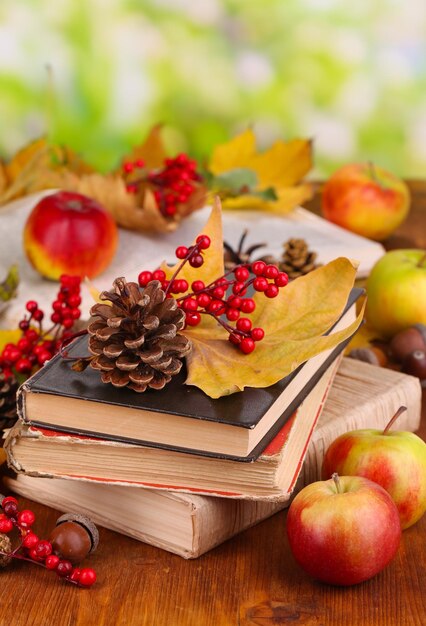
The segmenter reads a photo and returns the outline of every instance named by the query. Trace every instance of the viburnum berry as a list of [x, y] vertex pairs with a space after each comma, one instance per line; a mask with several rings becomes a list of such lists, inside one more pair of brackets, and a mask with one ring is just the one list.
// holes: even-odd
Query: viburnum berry
[[70, 561], [66, 560], [60, 560], [56, 568], [56, 573], [61, 577], [65, 577], [69, 576], [72, 572], [73, 571], [73, 567]]
[[230, 307], [226, 312], [226, 316], [229, 321], [237, 321], [240, 315], [240, 311], [238, 309]]
[[27, 311], [31, 313], [34, 313], [38, 308], [38, 303], [35, 301], [29, 300], [31, 301], [27, 301], [26, 306]]
[[42, 310], [38, 309], [33, 313], [33, 319], [39, 322], [43, 320], [44, 316], [44, 312]]
[[190, 326], [195, 326], [199, 324], [201, 320], [201, 316], [199, 312], [188, 312], [186, 315], [186, 324]]
[[266, 266], [263, 272], [263, 276], [270, 279], [273, 279], [277, 277], [279, 273], [279, 270], [277, 266], [271, 264]]
[[197, 268], [202, 266], [204, 262], [204, 260], [201, 254], [195, 254], [189, 258], [189, 263], [192, 267]]
[[250, 275], [249, 271], [246, 267], [242, 266], [235, 268], [234, 274], [237, 280], [238, 281], [242, 282], [247, 281]]
[[36, 546], [39, 542], [39, 538], [36, 534], [31, 531], [29, 531], [25, 536], [23, 539], [22, 543], [25, 548], [30, 549], [35, 548]]
[[31, 527], [35, 521], [35, 515], [32, 510], [26, 509], [18, 513], [17, 518], [18, 525], [25, 529]]
[[252, 264], [251, 269], [253, 273], [257, 276], [261, 276], [267, 264], [263, 261], [257, 261]]
[[278, 295], [279, 291], [279, 288], [274, 284], [270, 284], [265, 290], [264, 292], [266, 297], [270, 298], [274, 298]]
[[251, 336], [254, 341], [261, 341], [264, 337], [265, 334], [263, 329], [259, 327], [255, 327], [257, 328], [253, 328], [250, 333]]
[[289, 279], [288, 275], [284, 272], [280, 272], [275, 278], [274, 280], [275, 284], [279, 287], [283, 287], [287, 285], [289, 280]]
[[241, 303], [240, 308], [243, 313], [248, 314], [252, 313], [255, 309], [256, 306], [254, 300], [251, 298], [244, 298]]
[[236, 332], [231, 332], [228, 338], [230, 342], [234, 344], [234, 345], [238, 345], [241, 343], [242, 339], [243, 338], [241, 334]]
[[202, 291], [205, 287], [205, 286], [204, 282], [200, 280], [195, 280], [197, 281], [193, 281], [191, 285], [192, 290], [196, 293]]
[[139, 286], [144, 287], [153, 279], [152, 274], [152, 272], [148, 271], [143, 271], [139, 274], [138, 278]]
[[205, 308], [209, 305], [211, 301], [211, 297], [206, 293], [202, 293], [197, 296], [197, 301], [199, 306], [203, 308]]
[[8, 517], [4, 515], [3, 514], [0, 518], [0, 533], [9, 533], [13, 528], [13, 524], [12, 520]]
[[242, 318], [238, 319], [236, 326], [238, 330], [242, 331], [243, 332], [249, 332], [252, 327], [252, 322], [247, 318]]
[[185, 259], [188, 254], [188, 248], [184, 246], [178, 246], [180, 247], [176, 248], [175, 254], [178, 259]]
[[160, 269], [158, 269], [154, 271], [152, 275], [153, 280], [157, 280], [161, 282], [162, 281], [166, 279], [166, 275], [164, 271]]
[[262, 292], [266, 291], [266, 290], [268, 286], [268, 281], [263, 277], [259, 276], [253, 280], [253, 288], [257, 291]]
[[211, 244], [211, 242], [210, 237], [204, 234], [200, 234], [196, 239], [196, 243], [198, 244], [198, 248], [201, 250], [205, 250], [209, 248]]
[[185, 311], [196, 311], [198, 307], [198, 301], [194, 298], [188, 297], [183, 300], [182, 307]]
[[49, 556], [52, 552], [52, 546], [50, 542], [46, 540], [40, 540], [35, 546], [35, 551], [38, 557], [40, 558], [44, 558]]
[[95, 571], [91, 568], [82, 568], [78, 577], [78, 581], [81, 585], [85, 587], [89, 587], [93, 585], [96, 581], [96, 575]]
[[45, 558], [45, 567], [49, 570], [56, 570], [57, 567], [60, 561], [60, 559], [57, 555], [53, 554], [50, 555]]
[[252, 353], [255, 348], [255, 343], [252, 338], [248, 337], [244, 337], [241, 341], [239, 345], [240, 350], [244, 353], [247, 354]]

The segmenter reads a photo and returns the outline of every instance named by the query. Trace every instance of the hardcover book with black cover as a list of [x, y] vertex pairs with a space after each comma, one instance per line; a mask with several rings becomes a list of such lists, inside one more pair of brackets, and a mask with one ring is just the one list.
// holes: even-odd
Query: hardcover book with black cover
[[[21, 387], [18, 396], [18, 411], [23, 421], [38, 427], [108, 439], [244, 461], [254, 461], [282, 427], [347, 343], [343, 342], [334, 349], [324, 351], [304, 363], [288, 376], [268, 388], [247, 388], [242, 392], [213, 400], [197, 387], [184, 385], [185, 373], [178, 374], [162, 391], [149, 391], [141, 394], [125, 389], [118, 389], [101, 382], [98, 373], [89, 368], [81, 373], [75, 372], [58, 354]], [[333, 330], [347, 327], [355, 318], [355, 303], [363, 290], [353, 289], [346, 308]], [[87, 354], [86, 336], [75, 341], [69, 351], [71, 355]]]

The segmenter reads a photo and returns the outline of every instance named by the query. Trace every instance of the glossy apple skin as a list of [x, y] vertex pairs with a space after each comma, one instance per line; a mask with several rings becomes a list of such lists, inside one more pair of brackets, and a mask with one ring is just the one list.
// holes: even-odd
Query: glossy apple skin
[[389, 251], [375, 264], [371, 271], [366, 283], [367, 299], [366, 318], [370, 326], [379, 331], [383, 337], [390, 338], [398, 332], [418, 323], [426, 325], [426, 250], [416, 249], [402, 249]]
[[27, 257], [32, 265], [42, 276], [57, 281], [62, 273], [92, 278], [101, 273], [110, 263], [116, 251], [118, 240], [118, 230], [115, 222], [109, 213], [95, 200], [73, 192], [61, 191], [45, 197], [34, 207], [29, 216], [24, 229], [24, 247]]
[[325, 218], [345, 228], [363, 236], [376, 240], [386, 239], [404, 220], [408, 214], [410, 203], [410, 194], [407, 185], [401, 180], [389, 172], [375, 165], [363, 164], [350, 164], [341, 168], [332, 175], [323, 188], [321, 205], [323, 214]]
[[323, 479], [329, 478], [335, 472], [347, 475], [365, 477], [381, 485], [389, 494], [397, 506], [402, 528], [407, 528], [419, 520], [426, 510], [426, 443], [413, 433], [401, 431], [389, 431], [384, 434], [381, 430], [364, 429], [345, 433], [337, 438], [329, 447], [324, 458], [322, 470]]
[[332, 584], [345, 586], [360, 583], [373, 577], [385, 567], [394, 557], [400, 544], [401, 530], [398, 512], [391, 498], [383, 488], [365, 478], [340, 476], [340, 481], [343, 493], [338, 493], [333, 480], [321, 481], [310, 484], [301, 491], [292, 502], [287, 515], [287, 533], [291, 549], [296, 560], [307, 573], [320, 581]]

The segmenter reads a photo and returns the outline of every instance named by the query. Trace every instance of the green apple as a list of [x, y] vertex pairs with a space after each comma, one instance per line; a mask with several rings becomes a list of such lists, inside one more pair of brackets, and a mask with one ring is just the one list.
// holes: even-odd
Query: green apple
[[330, 478], [334, 472], [346, 475], [365, 477], [381, 485], [389, 494], [395, 503], [399, 513], [402, 529], [407, 528], [419, 520], [426, 510], [426, 443], [412, 432], [392, 431], [390, 429], [405, 407], [401, 407], [393, 417], [383, 431], [371, 429], [363, 429], [349, 432], [338, 437], [328, 448], [323, 461], [322, 474], [324, 479]]
[[366, 286], [367, 294], [367, 300], [366, 317], [369, 325], [376, 330], [384, 337], [391, 337], [398, 332], [415, 324], [426, 324], [426, 250], [416, 249], [402, 249], [388, 252], [375, 264], [368, 278]]

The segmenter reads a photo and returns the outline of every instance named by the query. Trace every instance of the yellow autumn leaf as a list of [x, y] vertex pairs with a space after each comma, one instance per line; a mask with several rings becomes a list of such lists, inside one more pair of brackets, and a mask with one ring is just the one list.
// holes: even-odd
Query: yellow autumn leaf
[[[224, 189], [217, 189], [222, 196], [224, 209], [254, 209], [286, 213], [313, 196], [312, 186], [306, 183], [299, 184], [312, 167], [312, 141], [300, 139], [285, 142], [279, 139], [267, 150], [257, 153], [255, 136], [251, 128], [246, 131], [214, 149], [208, 167], [210, 172], [217, 177], [216, 182], [218, 186], [225, 185]], [[241, 172], [252, 173], [256, 182], [255, 187], [243, 184], [244, 193], [236, 193], [234, 188], [231, 193], [225, 183], [234, 180], [238, 190], [237, 173], [241, 176]]]
[[282, 187], [288, 187], [296, 184], [309, 172], [312, 166], [312, 142], [308, 140], [297, 139], [286, 142], [281, 140], [277, 141], [267, 150], [261, 153], [257, 153], [252, 157], [247, 165], [255, 171], [258, 177], [260, 188], [274, 187], [276, 189]]
[[356, 270], [349, 260], [340, 258], [294, 281], [282, 290], [277, 298], [271, 301], [260, 294], [256, 296], [257, 307], [252, 317], [253, 325], [262, 327], [265, 331], [265, 337], [256, 347], [255, 351], [248, 355], [242, 353], [229, 343], [227, 332], [218, 325], [205, 328], [199, 327], [184, 331], [193, 343], [193, 350], [187, 359], [188, 375], [186, 383], [200, 388], [209, 396], [215, 398], [243, 390], [246, 386], [257, 387], [267, 387], [277, 382], [290, 373], [300, 364], [324, 350], [331, 349], [352, 335], [361, 324], [364, 308], [360, 311], [356, 320], [342, 330], [325, 334], [340, 316], [345, 306], [355, 279]]
[[6, 173], [9, 183], [13, 183], [21, 174], [24, 169], [29, 165], [32, 167], [40, 157], [41, 154], [47, 153], [48, 149], [46, 138], [42, 137], [31, 142], [18, 151], [6, 166]]
[[248, 167], [255, 154], [256, 148], [256, 139], [254, 133], [250, 128], [223, 144], [219, 145], [214, 148], [209, 164], [209, 169], [214, 175], [218, 175], [233, 169]]
[[306, 183], [297, 186], [280, 188], [275, 190], [277, 196], [277, 200], [266, 200], [261, 197], [253, 195], [245, 194], [234, 197], [224, 198], [223, 203], [224, 207], [229, 210], [265, 210], [278, 213], [287, 213], [295, 207], [303, 203], [311, 198], [314, 190], [310, 184]]
[[[194, 280], [201, 280], [207, 285], [224, 275], [223, 243], [222, 218], [221, 205], [220, 200], [216, 198], [209, 218], [205, 226], [199, 234], [204, 234], [210, 237], [211, 243], [210, 247], [204, 252], [204, 263], [201, 268], [193, 268], [187, 262], [179, 273], [179, 278], [187, 280], [189, 287]], [[180, 260], [174, 266], [170, 267], [164, 261], [161, 267], [166, 274], [167, 279], [170, 279], [181, 264]]]
[[11, 343], [16, 343], [20, 339], [22, 335], [22, 331], [18, 329], [11, 330], [7, 330], [1, 329], [0, 332], [0, 353], [6, 345], [6, 344]]

